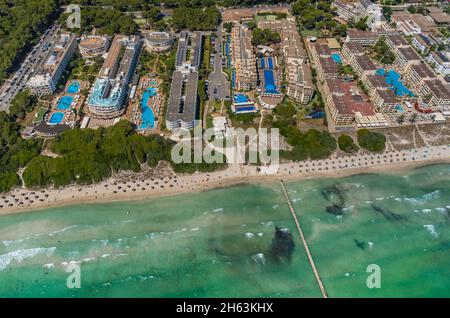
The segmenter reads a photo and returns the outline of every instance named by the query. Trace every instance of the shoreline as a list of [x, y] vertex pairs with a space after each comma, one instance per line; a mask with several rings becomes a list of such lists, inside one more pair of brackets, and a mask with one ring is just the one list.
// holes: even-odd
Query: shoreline
[[[297, 173], [284, 173], [279, 171], [277, 174], [267, 175], [249, 174], [243, 175], [240, 167], [235, 166], [216, 173], [220, 177], [202, 184], [196, 184], [190, 187], [185, 187], [163, 188], [154, 190], [118, 193], [109, 189], [106, 185], [111, 185], [114, 179], [110, 179], [105, 182], [89, 186], [71, 187], [60, 189], [47, 189], [52, 196], [53, 200], [45, 202], [37, 202], [29, 206], [17, 207], [19, 206], [0, 208], [0, 216], [22, 213], [26, 213], [48, 209], [83, 204], [103, 204], [113, 202], [144, 201], [163, 197], [174, 196], [226, 188], [228, 187], [249, 184], [262, 184], [273, 183], [282, 179], [288, 182], [325, 178], [340, 178], [363, 174], [395, 174], [404, 171], [429, 166], [443, 164], [450, 164], [450, 156], [445, 156], [440, 158], [430, 158], [425, 160], [394, 162], [362, 167], [349, 168], [329, 171]], [[183, 176], [178, 176], [182, 182], [190, 181], [193, 183], [214, 174], [201, 173], [197, 173], [193, 175]], [[105, 192], [85, 195], [91, 190], [96, 189], [100, 189], [102, 185], [108, 189]], [[240, 170], [232, 174], [223, 176], [224, 173], [237, 168]], [[281, 164], [280, 167], [292, 166], [296, 164]], [[64, 194], [58, 199], [60, 193]], [[78, 191], [74, 190], [78, 187]], [[25, 190], [29, 192], [33, 190]]]

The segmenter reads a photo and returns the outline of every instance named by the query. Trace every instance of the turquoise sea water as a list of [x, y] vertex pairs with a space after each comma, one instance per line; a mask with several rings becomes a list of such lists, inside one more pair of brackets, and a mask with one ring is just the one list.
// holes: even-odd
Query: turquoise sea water
[[[4, 216], [0, 217], [0, 296], [7, 297], [233, 297], [321, 297], [279, 183], [261, 185], [245, 185], [199, 193], [146, 201], [80, 205]], [[325, 286], [330, 297], [450, 297], [450, 173], [450, 164], [422, 168], [395, 175], [361, 175], [337, 179], [315, 179], [287, 183], [287, 188]], [[275, 226], [290, 229], [296, 246], [291, 259], [273, 262], [270, 252]], [[81, 267], [81, 289], [66, 288], [66, 266], [73, 260]], [[368, 264], [377, 264], [381, 270], [381, 289], [369, 289], [366, 285]]]

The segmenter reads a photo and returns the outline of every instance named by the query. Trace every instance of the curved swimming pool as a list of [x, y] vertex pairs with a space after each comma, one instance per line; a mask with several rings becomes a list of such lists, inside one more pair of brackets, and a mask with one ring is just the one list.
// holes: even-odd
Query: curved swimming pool
[[157, 89], [152, 87], [149, 87], [144, 93], [141, 100], [141, 108], [142, 112], [141, 117], [142, 122], [139, 128], [139, 129], [144, 130], [148, 128], [154, 128], [155, 126], [155, 116], [153, 111], [151, 107], [148, 106], [148, 102], [150, 98], [156, 96], [157, 94]]
[[79, 82], [73, 82], [68, 86], [67, 93], [71, 94], [75, 94], [79, 92], [80, 84]]
[[61, 112], [57, 112], [52, 114], [48, 123], [51, 125], [55, 125], [59, 124], [63, 121], [64, 115], [65, 114]]
[[58, 110], [66, 110], [70, 108], [73, 101], [74, 100], [73, 97], [69, 96], [63, 96], [60, 100], [57, 107]]

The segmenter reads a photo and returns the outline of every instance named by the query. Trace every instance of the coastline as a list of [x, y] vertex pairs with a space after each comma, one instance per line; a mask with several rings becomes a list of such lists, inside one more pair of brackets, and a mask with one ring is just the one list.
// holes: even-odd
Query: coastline
[[[226, 170], [210, 173], [196, 173], [192, 175], [175, 175], [169, 178], [152, 179], [151, 189], [144, 187], [139, 188], [141, 184], [136, 184], [136, 180], [125, 183], [116, 181], [113, 177], [104, 182], [88, 186], [73, 186], [61, 189], [50, 189], [42, 190], [49, 199], [44, 202], [34, 202], [25, 206], [4, 207], [0, 209], [0, 216], [18, 213], [26, 213], [46, 209], [81, 204], [135, 201], [148, 200], [158, 198], [206, 191], [244, 184], [263, 184], [276, 182], [281, 179], [288, 181], [297, 181], [320, 178], [338, 178], [367, 173], [395, 174], [403, 171], [438, 164], [450, 164], [450, 156], [448, 146], [436, 147], [440, 156], [432, 155], [426, 159], [420, 158], [395, 162], [383, 162], [379, 164], [358, 166], [349, 168], [337, 168], [326, 171], [308, 171], [310, 170], [293, 172], [295, 168], [302, 167], [307, 162], [281, 164], [276, 174], [266, 175], [257, 172], [256, 167], [233, 165]], [[325, 160], [307, 161], [311, 166], [319, 166], [324, 162], [332, 161], [339, 158], [330, 158]], [[20, 194], [35, 193], [31, 190], [17, 189], [15, 194], [10, 194], [13, 198]], [[365, 159], [369, 156], [378, 156], [376, 155], [360, 155], [344, 157], [347, 158], [358, 157]], [[171, 185], [169, 187], [161, 185], [156, 188], [159, 182]], [[126, 192], [125, 187], [132, 189]], [[123, 192], [117, 192], [123, 187]], [[149, 179], [140, 181], [143, 183]], [[173, 184], [168, 182], [174, 180]]]

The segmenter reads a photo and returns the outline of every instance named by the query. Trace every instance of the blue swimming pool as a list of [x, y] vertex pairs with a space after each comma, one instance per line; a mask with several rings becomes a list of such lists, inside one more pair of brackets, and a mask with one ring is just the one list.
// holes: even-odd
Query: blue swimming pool
[[154, 128], [155, 126], [155, 118], [154, 113], [151, 107], [148, 106], [148, 102], [150, 98], [157, 95], [157, 91], [156, 88], [150, 87], [144, 93], [141, 100], [142, 113], [141, 117], [142, 121], [141, 126], [138, 128], [142, 130], [149, 128]]
[[401, 113], [405, 112], [404, 111], [403, 107], [399, 104], [396, 105], [396, 110]]
[[234, 98], [235, 102], [238, 103], [244, 103], [248, 101], [248, 99], [246, 95], [244, 94], [236, 94]]
[[235, 112], [238, 113], [248, 112], [255, 111], [255, 107], [253, 106], [241, 106], [239, 107], [235, 107]]
[[393, 70], [389, 70], [387, 73], [384, 68], [381, 68], [376, 71], [376, 75], [380, 75], [385, 77], [386, 83], [392, 86], [392, 89], [397, 96], [405, 96], [405, 95], [413, 97], [414, 95], [400, 80], [400, 74], [399, 74]]
[[73, 82], [68, 86], [67, 93], [71, 94], [75, 94], [79, 92], [80, 84], [79, 82]]
[[334, 61], [338, 64], [341, 64], [342, 63], [342, 59], [340, 55], [341, 54], [335, 53], [334, 52], [331, 56]]
[[65, 110], [69, 109], [73, 101], [73, 97], [69, 96], [63, 96], [60, 100], [57, 107], [58, 110]]
[[233, 89], [235, 88], [236, 76], [234, 69], [232, 72], [232, 80], [231, 85]]
[[269, 94], [278, 94], [278, 92], [276, 89], [276, 87], [274, 79], [274, 74], [272, 70], [264, 70], [264, 80], [265, 92]]
[[269, 69], [273, 69], [274, 68], [273, 61], [272, 57], [268, 57], [268, 67]]
[[51, 115], [49, 122], [49, 124], [54, 125], [60, 124], [63, 120], [64, 116], [64, 113], [60, 112], [56, 112]]

